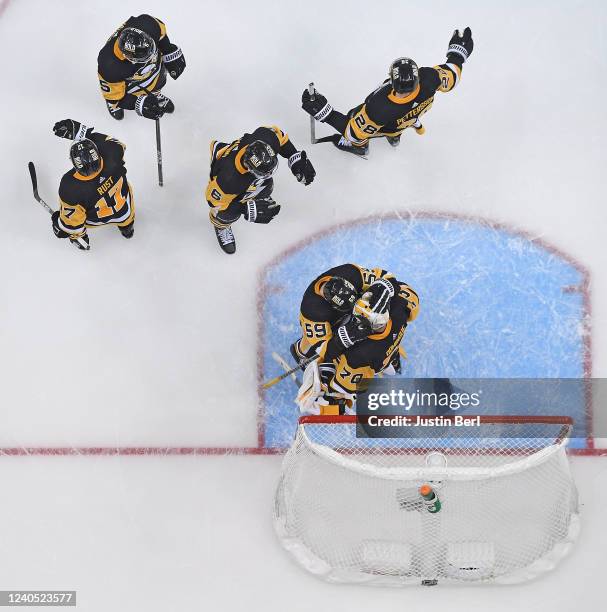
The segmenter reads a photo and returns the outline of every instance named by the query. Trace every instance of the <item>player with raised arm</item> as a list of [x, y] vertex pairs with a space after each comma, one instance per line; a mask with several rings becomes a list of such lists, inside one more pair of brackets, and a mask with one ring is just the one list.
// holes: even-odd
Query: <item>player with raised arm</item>
[[250, 134], [246, 133], [241, 138], [230, 143], [212, 141], [210, 147], [211, 160], [210, 177], [205, 196], [210, 208], [209, 217], [215, 231], [221, 249], [229, 255], [236, 252], [236, 244], [231, 225], [242, 216], [249, 222], [267, 224], [280, 212], [280, 206], [270, 197], [273, 190], [273, 181], [272, 176], [278, 165], [278, 154], [288, 160], [289, 168], [300, 183], [307, 186], [313, 181], [316, 173], [305, 151], [298, 151], [285, 132], [275, 126], [258, 128]]
[[124, 159], [125, 144], [71, 119], [66, 119], [56, 123], [52, 129], [57, 136], [73, 140], [70, 149], [70, 158], [74, 167], [62, 177], [59, 188], [60, 209], [52, 213], [52, 228], [57, 238], [69, 238], [82, 250], [88, 250], [89, 240], [86, 228], [111, 224], [116, 225], [123, 237], [129, 239], [133, 236], [135, 212], [131, 187], [127, 180]]
[[360, 104], [352, 109], [345, 115], [335, 110], [327, 101], [326, 97], [317, 92], [310, 93], [307, 88], [302, 95], [302, 108], [317, 120], [330, 125], [339, 133], [330, 139], [338, 149], [361, 156], [368, 154], [368, 143], [371, 138], [385, 137], [392, 146], [398, 146], [401, 136], [405, 129], [413, 127], [418, 134], [423, 134], [425, 130], [419, 118], [430, 109], [437, 91], [446, 92], [451, 91], [459, 81], [463, 64], [473, 51], [472, 31], [467, 26], [462, 35], [456, 30], [450, 40], [447, 53], [447, 63], [432, 67], [419, 67], [412, 59], [402, 57], [397, 59], [390, 65], [388, 78]]
[[365, 287], [355, 303], [350, 315], [332, 326], [329, 339], [322, 341], [316, 349], [319, 358], [306, 367], [303, 383], [298, 394], [297, 401], [302, 412], [317, 414], [344, 414], [347, 405], [353, 405], [359, 385], [365, 379], [370, 379], [380, 372], [400, 373], [400, 357], [399, 350], [407, 325], [415, 319], [419, 312], [419, 299], [415, 291], [407, 284], [397, 281], [394, 276], [382, 270], [382, 274], [377, 276]]
[[180, 48], [169, 40], [165, 25], [162, 21], [147, 14], [143, 14], [136, 17], [132, 16], [113, 33], [99, 53], [98, 58], [98, 75], [101, 91], [111, 115], [118, 120], [123, 119], [125, 110], [135, 110], [138, 115], [151, 119], [158, 119], [165, 113], [174, 113], [174, 103], [160, 92], [166, 83], [166, 72], [175, 80], [182, 74], [186, 66], [185, 58]]

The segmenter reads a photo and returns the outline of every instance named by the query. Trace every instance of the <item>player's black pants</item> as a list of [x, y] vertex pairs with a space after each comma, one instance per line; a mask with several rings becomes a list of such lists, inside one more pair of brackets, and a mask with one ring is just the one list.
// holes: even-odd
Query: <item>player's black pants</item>
[[273, 180], [271, 177], [266, 179], [259, 179], [253, 183], [245, 195], [240, 200], [232, 202], [228, 207], [217, 212], [214, 216], [217, 221], [223, 225], [230, 225], [238, 220], [244, 212], [246, 208], [246, 202], [253, 199], [257, 199], [268, 198], [271, 194], [273, 190]]

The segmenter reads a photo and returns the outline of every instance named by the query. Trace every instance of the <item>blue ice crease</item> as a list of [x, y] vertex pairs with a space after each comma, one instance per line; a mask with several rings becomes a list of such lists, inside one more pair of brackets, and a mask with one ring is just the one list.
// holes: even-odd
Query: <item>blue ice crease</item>
[[[403, 375], [411, 377], [496, 378], [580, 378], [584, 376], [583, 301], [580, 291], [566, 292], [562, 288], [581, 286], [583, 274], [570, 263], [521, 235], [468, 221], [437, 219], [377, 219], [362, 223], [322, 236], [267, 267], [263, 276], [267, 291], [260, 315], [266, 324], [262, 339], [264, 380], [283, 372], [270, 355], [274, 350], [291, 362], [288, 347], [299, 335], [298, 313], [301, 297], [309, 281], [328, 268], [346, 262], [388, 269], [418, 292], [421, 303], [420, 316], [408, 329], [403, 344], [409, 356], [403, 367]], [[296, 387], [289, 379], [267, 390], [264, 398], [266, 447], [287, 447], [292, 440], [299, 414], [294, 401]], [[585, 437], [583, 392], [554, 408], [556, 414], [568, 414], [576, 420], [576, 436]], [[516, 409], [532, 413], [533, 406]]]

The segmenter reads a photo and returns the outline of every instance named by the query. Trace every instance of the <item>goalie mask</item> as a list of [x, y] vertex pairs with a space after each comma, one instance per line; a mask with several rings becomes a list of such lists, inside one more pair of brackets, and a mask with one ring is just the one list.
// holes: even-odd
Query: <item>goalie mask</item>
[[362, 316], [368, 319], [374, 332], [380, 332], [385, 329], [390, 317], [389, 312], [390, 302], [395, 293], [394, 287], [390, 282], [383, 279], [379, 279], [372, 284], [368, 289], [356, 302], [354, 309], [354, 313]]

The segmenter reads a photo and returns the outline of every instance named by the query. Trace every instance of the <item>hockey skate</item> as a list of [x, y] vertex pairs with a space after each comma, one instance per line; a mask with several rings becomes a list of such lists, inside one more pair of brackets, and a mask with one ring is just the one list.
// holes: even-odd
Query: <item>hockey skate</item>
[[361, 147], [353, 145], [349, 140], [337, 134], [332, 139], [333, 144], [339, 149], [346, 152], [351, 153], [359, 157], [366, 158], [367, 153], [369, 148], [368, 143]]
[[234, 254], [236, 250], [236, 244], [234, 235], [230, 225], [222, 228], [214, 226], [215, 231], [218, 242], [222, 250], [227, 254]]
[[129, 224], [128, 225], [123, 227], [119, 226], [118, 228], [121, 234], [124, 238], [129, 239], [133, 237], [134, 233], [134, 221]]
[[108, 111], [112, 117], [116, 120], [122, 120], [124, 117], [124, 109], [120, 108], [121, 107], [114, 106], [108, 101], [106, 101], [106, 103]]
[[391, 146], [394, 147], [398, 147], [400, 143], [401, 137], [400, 133], [399, 135], [395, 136], [386, 136], [386, 139]]

